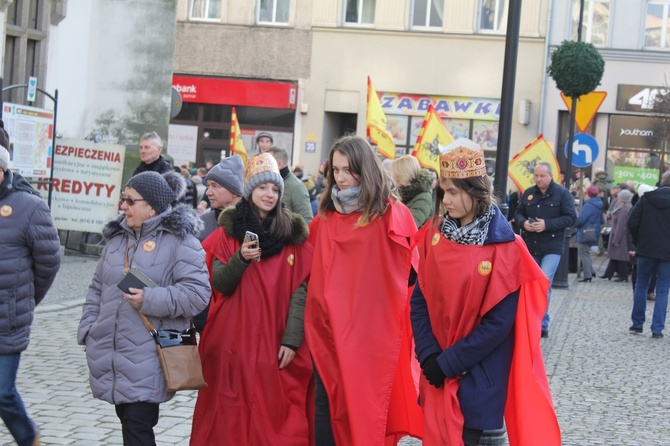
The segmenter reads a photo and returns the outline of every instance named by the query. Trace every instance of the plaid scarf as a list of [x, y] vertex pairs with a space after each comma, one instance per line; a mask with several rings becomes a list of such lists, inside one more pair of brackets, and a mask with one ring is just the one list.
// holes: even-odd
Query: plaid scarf
[[460, 227], [458, 220], [449, 217], [448, 214], [445, 214], [439, 228], [441, 233], [448, 239], [456, 243], [467, 245], [483, 245], [487, 235], [489, 225], [495, 213], [495, 206], [490, 206], [487, 212], [481, 216], [476, 218], [471, 222], [464, 226]]

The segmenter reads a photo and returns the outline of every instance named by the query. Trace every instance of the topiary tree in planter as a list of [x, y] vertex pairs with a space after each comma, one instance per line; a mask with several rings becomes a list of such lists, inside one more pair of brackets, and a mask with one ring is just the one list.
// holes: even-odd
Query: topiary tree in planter
[[555, 80], [558, 89], [567, 96], [574, 98], [590, 93], [599, 85], [604, 72], [605, 62], [596, 48], [590, 43], [571, 41], [563, 41], [561, 45], [551, 54], [551, 62], [547, 69], [548, 74]]

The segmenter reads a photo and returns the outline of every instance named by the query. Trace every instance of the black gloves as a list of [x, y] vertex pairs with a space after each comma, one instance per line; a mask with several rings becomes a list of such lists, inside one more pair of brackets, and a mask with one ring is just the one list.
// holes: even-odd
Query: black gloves
[[443, 384], [446, 377], [439, 364], [437, 360], [439, 354], [435, 353], [425, 359], [422, 365], [422, 370], [424, 375], [430, 384], [439, 389]]

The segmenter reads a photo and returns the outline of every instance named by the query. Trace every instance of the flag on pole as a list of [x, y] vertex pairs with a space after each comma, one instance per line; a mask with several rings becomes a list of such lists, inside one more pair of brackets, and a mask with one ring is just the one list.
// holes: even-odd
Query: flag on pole
[[430, 104], [426, 114], [418, 137], [412, 153], [418, 160], [422, 167], [435, 169], [439, 176], [440, 171], [439, 162], [439, 146], [446, 146], [452, 143], [455, 139], [445, 125], [432, 104]]
[[550, 164], [552, 168], [552, 175], [555, 182], [560, 183], [560, 168], [552, 147], [543, 137], [543, 135], [539, 135], [530, 143], [510, 160], [508, 168], [508, 175], [517, 186], [521, 195], [528, 188], [535, 184], [534, 175], [534, 170], [538, 163], [542, 162], [546, 162]]
[[230, 148], [232, 154], [238, 154], [246, 164], [247, 156], [247, 152], [243, 140], [242, 140], [240, 127], [238, 121], [235, 107], [232, 107], [231, 125], [230, 136]]
[[388, 130], [387, 123], [387, 119], [384, 113], [378, 96], [372, 84], [369, 75], [368, 77], [367, 102], [367, 114], [366, 121], [367, 135], [372, 143], [377, 146], [378, 152], [388, 159], [395, 159], [396, 153], [396, 147], [392, 136]]

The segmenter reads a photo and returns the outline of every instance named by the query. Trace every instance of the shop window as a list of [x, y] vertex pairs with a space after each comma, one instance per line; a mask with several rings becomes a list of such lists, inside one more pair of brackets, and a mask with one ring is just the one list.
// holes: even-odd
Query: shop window
[[479, 0], [479, 26], [478, 28], [480, 32], [491, 32], [502, 33], [506, 32], [507, 18], [507, 0]]
[[[590, 43], [596, 46], [606, 46], [608, 42], [608, 35], [610, 16], [610, 0], [585, 0], [583, 15], [582, 26], [582, 41]], [[577, 40], [580, 5], [580, 0], [573, 0], [572, 5], [572, 25], [571, 40]]]
[[345, 13], [345, 23], [350, 24], [374, 24], [375, 6], [375, 0], [346, 0]]
[[215, 20], [220, 18], [221, 8], [221, 0], [191, 0], [190, 19], [203, 20]]
[[653, 186], [659, 181], [662, 161], [664, 155], [651, 151], [615, 150], [608, 150], [607, 155], [607, 171], [611, 173], [613, 180], [613, 184], [624, 183], [628, 181], [634, 181], [636, 190], [638, 185], [642, 183]]
[[260, 0], [258, 9], [259, 13], [258, 18], [258, 23], [288, 24], [289, 19], [290, 0]]
[[412, 21], [412, 28], [442, 28], [443, 24], [444, 0], [413, 0]]
[[670, 22], [669, 18], [670, 10], [670, 0], [661, 1], [657, 0], [647, 2], [645, 29], [645, 37], [644, 48], [665, 49], [670, 48], [668, 41], [668, 35], [670, 31]]

